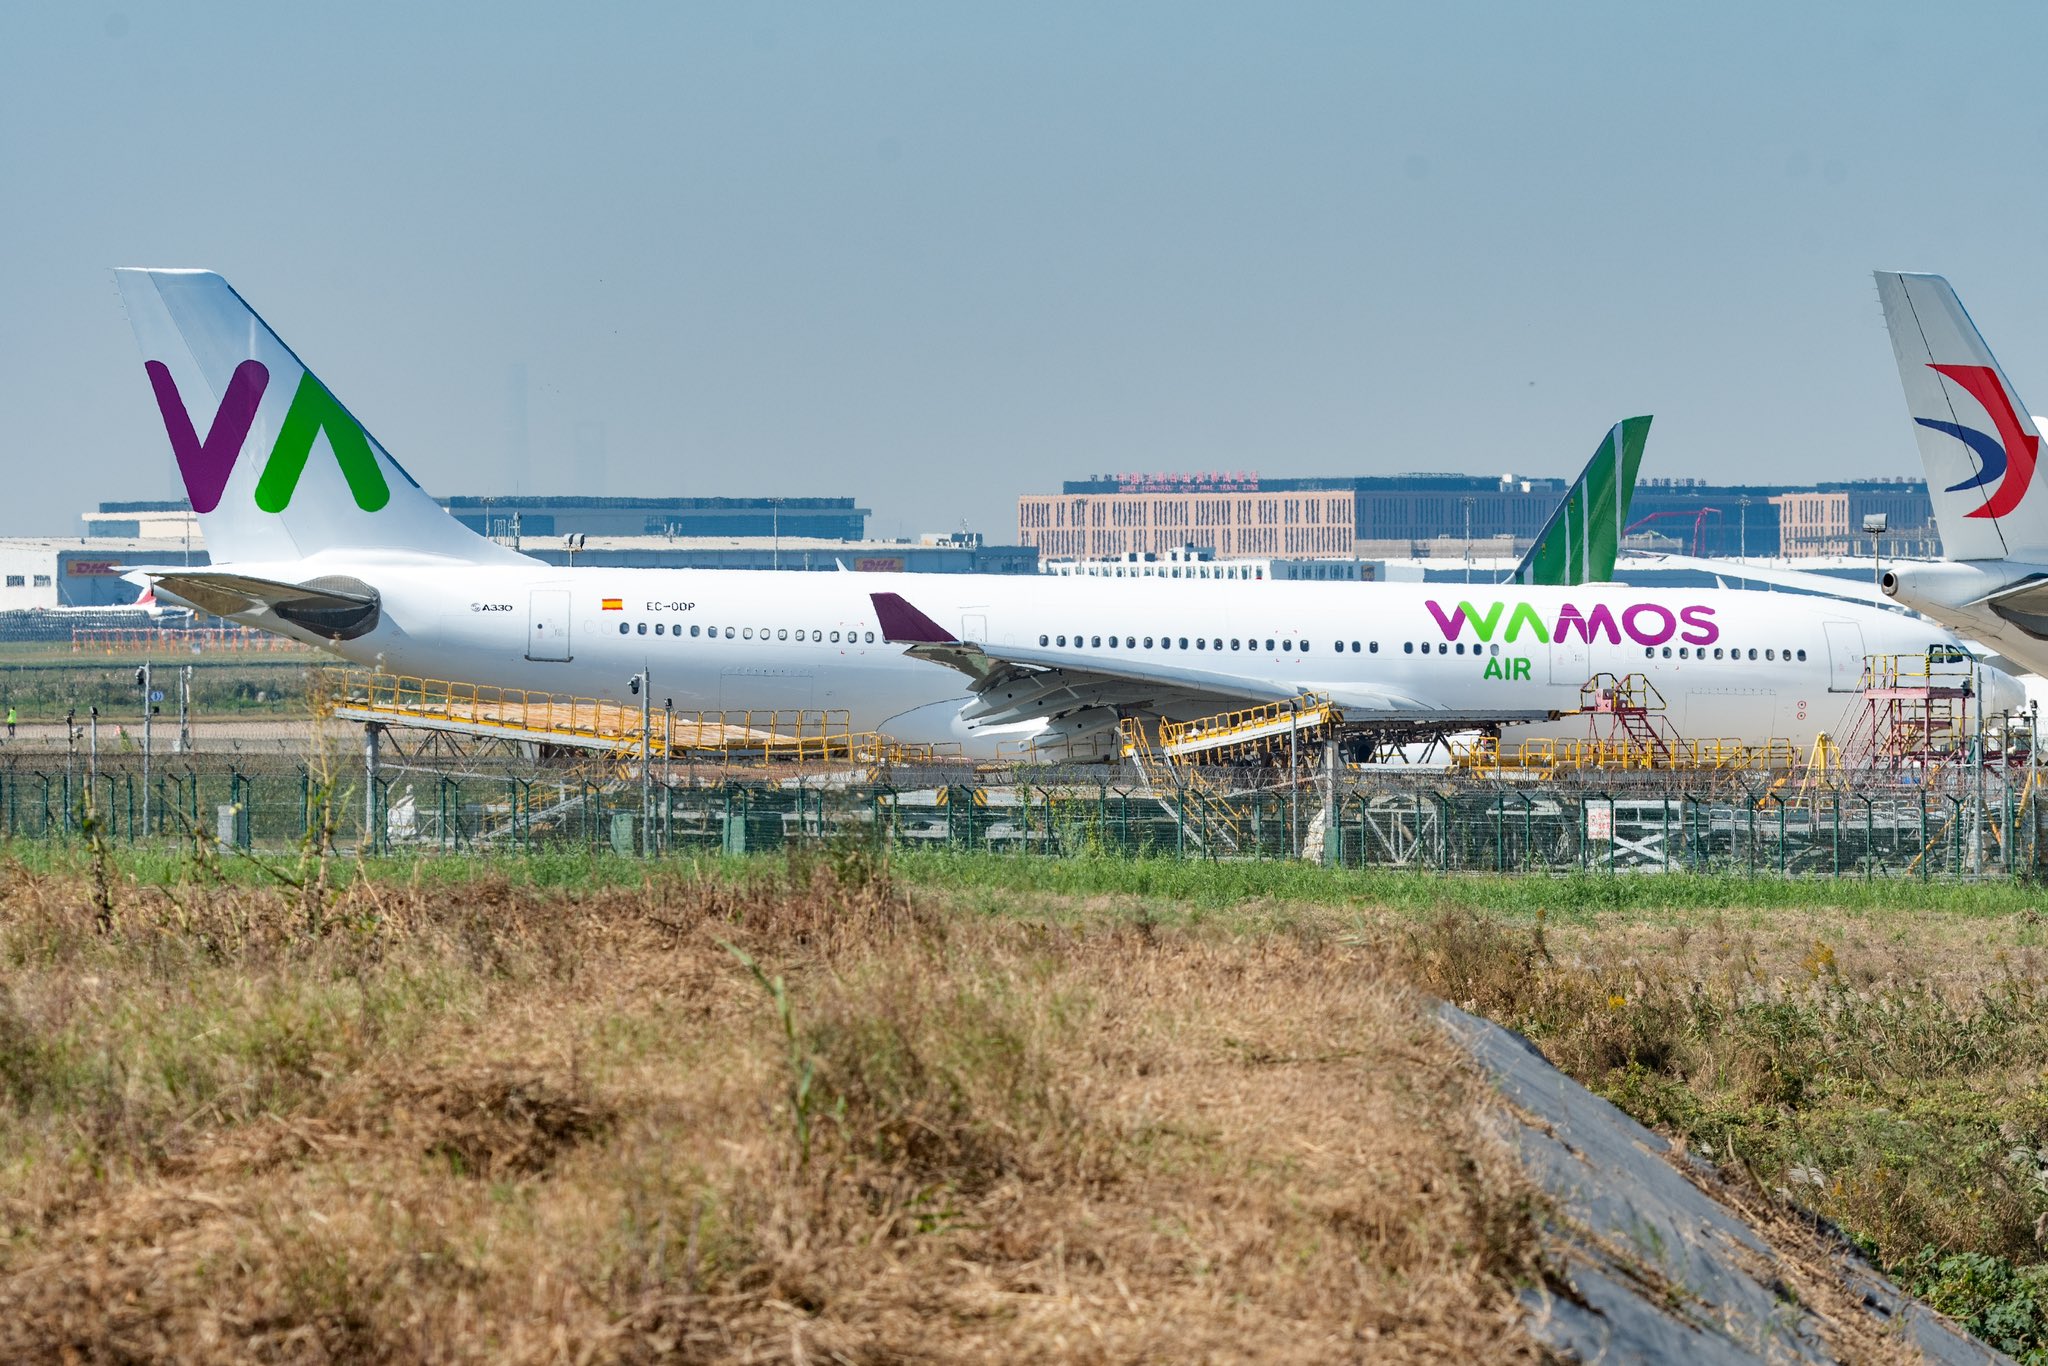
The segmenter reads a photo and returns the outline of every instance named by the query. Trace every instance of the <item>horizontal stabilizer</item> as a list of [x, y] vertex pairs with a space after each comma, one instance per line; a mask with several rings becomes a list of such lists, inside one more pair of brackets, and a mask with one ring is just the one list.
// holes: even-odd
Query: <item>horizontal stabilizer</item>
[[351, 640], [375, 628], [381, 603], [375, 590], [355, 578], [325, 577], [298, 584], [224, 572], [173, 569], [160, 572], [147, 571], [155, 591], [213, 615], [239, 619], [268, 614], [285, 623], [330, 640]]

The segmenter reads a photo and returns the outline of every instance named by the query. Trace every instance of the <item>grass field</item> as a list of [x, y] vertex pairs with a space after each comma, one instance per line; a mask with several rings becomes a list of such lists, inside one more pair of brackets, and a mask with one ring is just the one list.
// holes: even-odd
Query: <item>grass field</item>
[[[74, 707], [81, 716], [96, 705], [104, 718], [118, 721], [140, 716], [141, 699], [133, 678], [145, 655], [72, 654], [67, 646], [15, 646], [0, 648], [0, 711], [13, 706], [23, 722], [58, 722]], [[195, 716], [308, 716], [309, 665], [319, 665], [320, 658], [302, 654], [220, 654], [182, 655], [163, 650], [147, 656], [157, 668], [156, 686], [167, 694], [162, 715], [175, 716], [177, 708], [177, 670], [188, 663], [194, 668], [192, 703]]]
[[11, 1107], [0, 1133], [0, 1356], [544, 1359], [561, 1333], [601, 1359], [820, 1359], [1511, 1358], [1530, 1355], [1510, 1295], [1534, 1275], [1533, 1198], [1483, 1136], [1492, 1099], [1423, 1018], [1429, 994], [1525, 1030], [1560, 1065], [1762, 1194], [1830, 1218], [1901, 1279], [2026, 1361], [2048, 1361], [2048, 948], [2032, 888], [1622, 877], [1502, 880], [1329, 873], [1315, 868], [914, 856], [882, 869], [861, 852], [656, 866], [586, 857], [306, 867], [17, 847], [0, 875], [0, 1093]]

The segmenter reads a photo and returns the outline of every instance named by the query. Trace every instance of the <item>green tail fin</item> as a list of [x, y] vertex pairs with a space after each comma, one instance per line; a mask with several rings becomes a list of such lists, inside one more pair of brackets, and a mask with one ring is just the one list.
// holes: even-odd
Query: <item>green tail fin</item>
[[1550, 586], [1566, 586], [1611, 581], [1652, 417], [1640, 416], [1626, 419], [1612, 428], [1581, 475], [1568, 491], [1512, 577], [1511, 582]]

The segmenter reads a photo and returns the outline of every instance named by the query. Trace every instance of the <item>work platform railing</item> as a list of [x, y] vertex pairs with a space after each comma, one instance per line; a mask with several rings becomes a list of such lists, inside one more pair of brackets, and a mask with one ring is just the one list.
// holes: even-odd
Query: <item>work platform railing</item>
[[1753, 745], [1727, 738], [1692, 740], [1574, 739], [1538, 738], [1516, 741], [1484, 736], [1450, 747], [1456, 765], [1479, 774], [1524, 773], [1548, 777], [1565, 771], [1672, 772], [1788, 772], [1799, 767], [1803, 758], [1789, 740], [1775, 739]]
[[957, 746], [903, 744], [876, 732], [852, 730], [848, 711], [829, 709], [773, 709], [683, 713], [663, 708], [642, 709], [611, 700], [458, 681], [340, 669], [323, 670], [318, 694], [322, 713], [344, 721], [400, 726], [610, 753], [628, 759], [651, 757], [750, 759], [770, 764], [809, 765], [935, 762], [957, 756]]

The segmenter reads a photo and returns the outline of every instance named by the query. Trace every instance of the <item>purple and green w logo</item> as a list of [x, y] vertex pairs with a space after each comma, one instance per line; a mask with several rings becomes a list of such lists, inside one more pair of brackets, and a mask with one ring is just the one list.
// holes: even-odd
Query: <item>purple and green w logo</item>
[[[254, 491], [255, 504], [266, 513], [281, 513], [288, 507], [319, 435], [324, 432], [358, 508], [370, 513], [387, 505], [391, 492], [363, 430], [310, 371], [304, 371]], [[193, 509], [201, 514], [217, 509], [269, 383], [269, 371], [260, 361], [249, 359], [236, 366], [204, 441], [200, 439], [168, 368], [159, 360], [145, 364]]]

